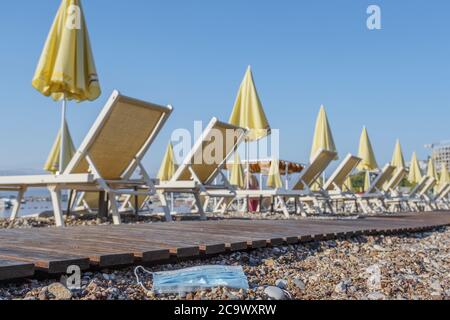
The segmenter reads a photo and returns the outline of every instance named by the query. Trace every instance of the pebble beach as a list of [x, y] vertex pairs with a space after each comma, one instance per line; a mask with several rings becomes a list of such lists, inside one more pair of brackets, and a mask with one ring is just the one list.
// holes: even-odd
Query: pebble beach
[[[215, 265], [242, 266], [250, 286], [250, 290], [236, 290], [224, 288], [168, 295], [157, 295], [152, 290], [152, 278], [150, 274], [138, 273], [145, 287], [138, 285], [133, 267], [120, 270], [101, 270], [83, 273], [81, 290], [69, 291], [60, 279], [29, 279], [18, 282], [0, 283], [0, 299], [51, 300], [190, 300], [290, 300], [345, 300], [450, 300], [450, 228], [439, 228], [431, 232], [383, 236], [361, 236], [333, 241], [314, 242], [297, 245], [262, 249], [217, 256], [206, 260], [185, 261], [180, 263], [146, 268], [149, 272], [169, 271], [196, 266]], [[52, 220], [42, 219], [19, 219], [14, 226], [5, 221], [0, 221], [0, 228], [10, 228], [47, 227]], [[109, 224], [107, 221], [73, 219], [69, 219], [69, 225]], [[130, 218], [124, 223], [142, 223], [157, 222], [141, 218], [137, 220]]]

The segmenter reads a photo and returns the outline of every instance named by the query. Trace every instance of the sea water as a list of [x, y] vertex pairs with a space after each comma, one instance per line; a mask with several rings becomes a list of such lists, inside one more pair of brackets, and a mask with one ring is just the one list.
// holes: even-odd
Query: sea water
[[[42, 213], [48, 212], [52, 212], [53, 210], [51, 201], [41, 200], [33, 200], [36, 199], [44, 199], [50, 196], [47, 190], [40, 188], [31, 189], [27, 192], [25, 196], [27, 199], [26, 203], [21, 204], [21, 207], [19, 213], [19, 217], [26, 217], [35, 216]], [[0, 208], [0, 218], [9, 218], [12, 212], [12, 208], [8, 209]], [[0, 192], [0, 198], [9, 198], [10, 196], [15, 197], [17, 196], [17, 193], [11, 192]], [[67, 206], [67, 201], [62, 201], [62, 207], [64, 210]]]
[[[52, 203], [49, 201], [29, 201], [21, 206], [19, 213], [19, 217], [28, 217], [35, 216], [42, 213], [47, 212], [52, 212], [53, 210]], [[10, 209], [0, 209], [0, 218], [9, 218], [12, 212], [12, 208]], [[62, 202], [62, 208], [67, 208], [67, 202]]]

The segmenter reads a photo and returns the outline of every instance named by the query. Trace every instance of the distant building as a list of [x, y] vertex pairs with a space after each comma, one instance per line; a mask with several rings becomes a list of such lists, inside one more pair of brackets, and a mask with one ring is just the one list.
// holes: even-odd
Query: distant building
[[432, 150], [432, 156], [435, 161], [437, 171], [441, 172], [442, 165], [445, 165], [450, 171], [450, 141], [445, 141], [438, 144], [435, 144], [431, 146]]

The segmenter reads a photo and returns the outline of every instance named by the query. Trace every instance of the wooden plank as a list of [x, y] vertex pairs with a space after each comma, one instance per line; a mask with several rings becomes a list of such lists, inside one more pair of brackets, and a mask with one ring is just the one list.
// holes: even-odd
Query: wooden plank
[[34, 265], [33, 263], [29, 263], [14, 261], [12, 260], [0, 259], [0, 281], [18, 279], [29, 277], [33, 276], [35, 271]]
[[87, 270], [89, 267], [89, 259], [65, 254], [53, 253], [35, 249], [31, 250], [14, 247], [10, 247], [2, 243], [0, 250], [0, 259], [4, 260], [17, 261], [34, 264], [36, 270], [44, 271], [53, 274], [65, 273], [68, 267], [74, 265], [79, 266], [81, 270]]
[[164, 230], [164, 233], [168, 235], [174, 234], [176, 236], [186, 236], [191, 238], [204, 239], [209, 239], [216, 242], [225, 243], [225, 247], [230, 251], [245, 250], [255, 245], [258, 248], [266, 246], [266, 240], [259, 238], [256, 240], [247, 235], [239, 233], [235, 230], [231, 233], [217, 226], [207, 225], [190, 225], [178, 223], [179, 224], [159, 224], [157, 227], [159, 231]]
[[[390, 216], [377, 216], [354, 220], [282, 220], [278, 221], [266, 220], [230, 220], [202, 222], [198, 221], [175, 223], [159, 223], [135, 225], [76, 227], [61, 229], [56, 228], [0, 230], [0, 261], [8, 261], [19, 266], [34, 265], [37, 270], [42, 270], [52, 273], [64, 273], [69, 265], [79, 265], [83, 269], [89, 268], [89, 264], [104, 267], [113, 267], [140, 262], [146, 262], [166, 260], [171, 256], [182, 258], [196, 258], [200, 253], [207, 254], [223, 253], [227, 250], [245, 250], [251, 248], [280, 245], [315, 240], [324, 240], [353, 235], [407, 232], [426, 230], [450, 224], [450, 213], [427, 213], [425, 214], [409, 214]], [[14, 267], [4, 262], [3, 270]], [[0, 273], [3, 268], [0, 263]], [[21, 276], [18, 270], [17, 275]]]
[[[180, 241], [168, 239], [162, 240], [161, 235], [154, 232], [144, 232], [137, 230], [132, 230], [124, 231], [117, 227], [113, 228], [110, 226], [106, 228], [93, 227], [85, 228], [74, 228], [64, 230], [66, 235], [72, 238], [74, 242], [85, 242], [84, 238], [87, 238], [95, 242], [94, 246], [112, 247], [129, 249], [132, 245], [128, 246], [128, 242], [133, 243], [136, 250], [133, 254], [140, 255], [144, 253], [138, 253], [138, 249], [148, 252], [149, 261], [157, 261], [161, 259], [154, 259], [155, 251], [159, 257], [166, 254], [167, 250], [171, 254], [179, 258], [195, 257], [199, 255], [200, 251], [198, 243], [189, 243], [189, 241]], [[210, 250], [216, 250], [214, 246], [210, 246]], [[224, 251], [224, 245], [222, 244], [220, 249]]]
[[[62, 230], [54, 229], [50, 232], [42, 232], [38, 235], [34, 237], [36, 241], [43, 238], [51, 242], [69, 242], [71, 246], [76, 246], [78, 249], [82, 247], [92, 249], [101, 253], [104, 252], [111, 252], [111, 248], [113, 248], [119, 252], [126, 252], [127, 255], [132, 254], [142, 262], [150, 262], [166, 260], [170, 259], [170, 252], [167, 246], [158, 246], [139, 239], [132, 239], [126, 235], [112, 237], [106, 234], [102, 230], [94, 232], [91, 234], [74, 229], [66, 229]], [[123, 242], [125, 238], [127, 242]], [[67, 248], [63, 248], [63, 250], [67, 250]]]
[[[126, 250], [120, 250], [110, 246], [100, 244], [90, 240], [82, 241], [71, 241], [70, 239], [58, 237], [54, 235], [45, 235], [43, 231], [39, 232], [33, 231], [26, 234], [21, 230], [12, 230], [7, 233], [15, 236], [6, 238], [3, 234], [0, 234], [0, 239], [1, 247], [5, 247], [9, 246], [14, 248], [19, 251], [23, 249], [33, 252], [38, 252], [50, 255], [54, 252], [59, 257], [55, 263], [59, 265], [65, 265], [63, 259], [69, 255], [77, 257], [84, 257], [88, 258], [91, 264], [101, 267], [107, 267], [134, 264], [134, 254]], [[46, 268], [44, 263], [42, 268]]]

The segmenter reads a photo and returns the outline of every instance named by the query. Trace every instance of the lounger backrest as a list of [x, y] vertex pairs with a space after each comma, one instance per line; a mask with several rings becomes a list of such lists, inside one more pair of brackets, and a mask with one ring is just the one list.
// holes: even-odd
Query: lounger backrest
[[195, 178], [204, 185], [211, 184], [220, 172], [228, 159], [234, 152], [245, 137], [246, 133], [245, 129], [231, 125], [227, 123], [221, 122], [216, 118], [213, 118], [207, 127], [199, 138], [190, 152], [186, 157], [173, 176], [172, 181], [189, 181], [194, 179], [191, 170], [195, 173]]
[[399, 169], [401, 170], [397, 170], [394, 176], [388, 183], [384, 185], [383, 190], [383, 191], [388, 192], [388, 191], [396, 189], [404, 179], [406, 177], [407, 171], [404, 169]]
[[442, 187], [438, 194], [437, 193], [436, 198], [437, 200], [441, 200], [448, 196], [450, 192], [450, 184], [447, 184], [443, 187]]
[[336, 186], [342, 187], [349, 176], [359, 164], [363, 160], [355, 156], [349, 154], [335, 171], [325, 184], [323, 189], [327, 191], [332, 191], [336, 189]]
[[421, 196], [425, 195], [432, 189], [437, 185], [437, 180], [434, 178], [430, 177], [430, 178], [422, 190], [420, 190], [418, 194]]
[[421, 180], [411, 191], [409, 195], [410, 197], [413, 196], [414, 196], [420, 192], [426, 186], [428, 182], [431, 178], [427, 176], [424, 176]]
[[318, 152], [311, 162], [311, 164], [304, 169], [301, 173], [297, 183], [294, 185], [293, 190], [304, 190], [306, 185], [307, 187], [311, 187], [325, 171], [331, 162], [336, 159], [337, 153], [332, 151], [323, 150], [319, 150]]
[[66, 174], [87, 173], [90, 168], [86, 157], [89, 156], [103, 179], [110, 180], [127, 179], [133, 174], [139, 162], [143, 158], [172, 111], [172, 107], [165, 107], [138, 100], [121, 95], [118, 91], [114, 91], [106, 105], [101, 112], [81, 146], [65, 171]]
[[382, 171], [376, 178], [372, 183], [369, 189], [366, 193], [369, 194], [375, 193], [381, 190], [383, 190], [383, 185], [392, 178], [393, 174], [395, 170], [395, 167], [388, 164], [384, 167]]

